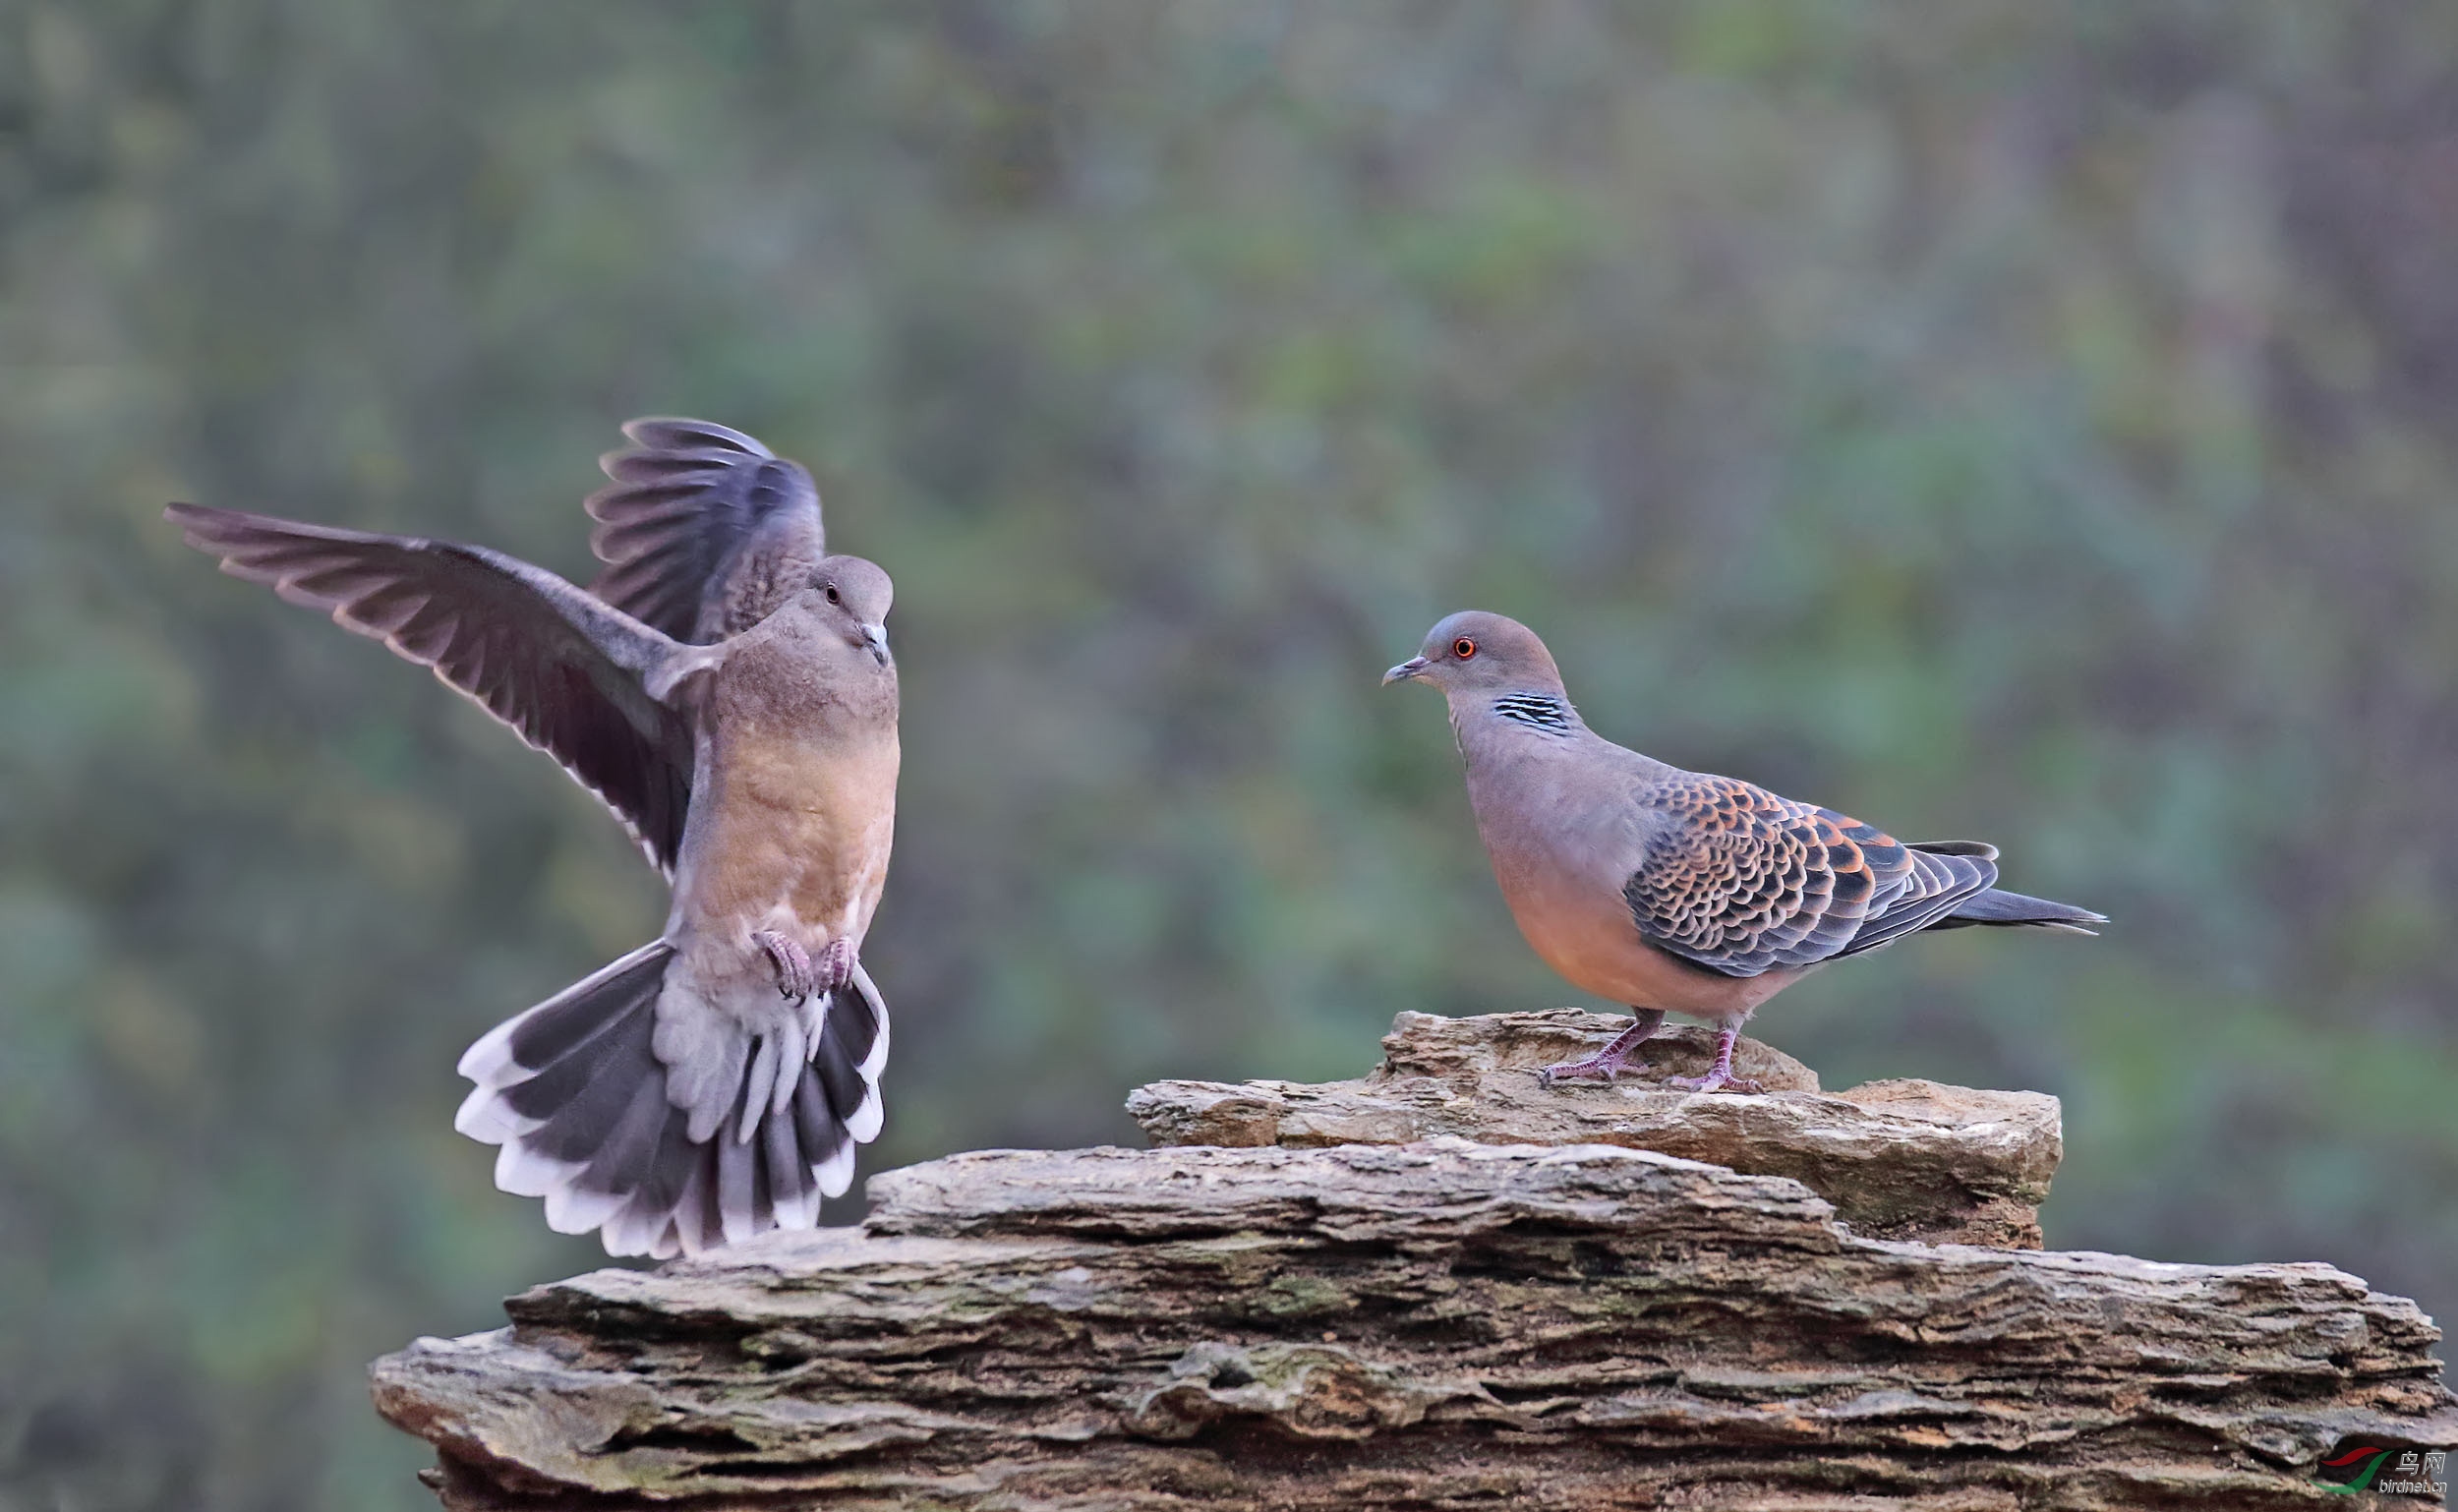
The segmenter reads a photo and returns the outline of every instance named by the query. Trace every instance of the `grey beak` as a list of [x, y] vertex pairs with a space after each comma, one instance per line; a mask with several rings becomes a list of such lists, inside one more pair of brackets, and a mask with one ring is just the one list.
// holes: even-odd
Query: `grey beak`
[[1394, 683], [1415, 678], [1424, 672], [1430, 665], [1424, 657], [1411, 659], [1388, 669], [1382, 679], [1382, 685], [1388, 686]]
[[872, 652], [879, 663], [884, 666], [889, 659], [889, 645], [885, 625], [878, 623], [864, 623], [860, 627], [864, 643]]

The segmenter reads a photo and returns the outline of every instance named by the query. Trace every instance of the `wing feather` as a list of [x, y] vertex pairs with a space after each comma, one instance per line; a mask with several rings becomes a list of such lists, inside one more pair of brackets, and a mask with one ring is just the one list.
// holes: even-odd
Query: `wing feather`
[[556, 760], [621, 819], [657, 865], [671, 877], [689, 802], [694, 743], [688, 716], [651, 697], [643, 680], [681, 650], [675, 641], [550, 572], [496, 552], [445, 542], [347, 530], [177, 502], [165, 511], [191, 545], [220, 558], [224, 572], [271, 587], [285, 601], [324, 611], [345, 629], [382, 641], [402, 658], [425, 667]]
[[1911, 846], [1841, 813], [1786, 798], [1735, 779], [1683, 773], [1642, 796], [1662, 819], [1639, 866], [1624, 886], [1624, 896], [1643, 938], [1665, 950], [1728, 976], [1748, 977], [1861, 953], [1941, 921], [1963, 899], [1990, 886], [1996, 878], [1993, 847], [1961, 842]]
[[611, 483], [584, 502], [594, 521], [591, 548], [606, 565], [590, 589], [607, 603], [680, 641], [711, 642], [755, 624], [803, 580], [793, 569], [814, 566], [824, 556], [825, 539], [819, 494], [807, 471], [742, 433], [704, 421], [643, 417], [622, 427], [632, 445], [600, 458]]

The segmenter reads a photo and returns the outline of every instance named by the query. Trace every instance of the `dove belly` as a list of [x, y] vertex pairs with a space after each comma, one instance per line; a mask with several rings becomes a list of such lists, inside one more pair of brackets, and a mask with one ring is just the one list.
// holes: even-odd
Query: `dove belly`
[[1619, 897], [1593, 888], [1550, 887], [1537, 879], [1500, 877], [1506, 901], [1524, 937], [1548, 965], [1579, 989], [1633, 1007], [1652, 1008], [1712, 1020], [1742, 1018], [1800, 973], [1781, 968], [1755, 977], [1733, 977], [1694, 964], [1647, 944]]
[[[1717, 1022], [1737, 1021], [1801, 974], [1798, 968], [1779, 968], [1749, 977], [1735, 977], [1693, 963], [1647, 943], [1616, 882], [1628, 869], [1607, 862], [1614, 847], [1495, 844], [1495, 827], [1488, 830], [1488, 848], [1501, 892], [1524, 938], [1548, 965], [1579, 989], [1633, 1007], [1657, 1009]], [[1605, 827], [1599, 820], [1592, 826], [1561, 827], [1573, 835], [1596, 834]]]

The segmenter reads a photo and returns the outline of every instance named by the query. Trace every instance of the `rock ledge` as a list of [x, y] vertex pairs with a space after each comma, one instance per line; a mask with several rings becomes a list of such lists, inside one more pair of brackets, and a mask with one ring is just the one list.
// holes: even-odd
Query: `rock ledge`
[[1712, 1059], [1713, 1034], [1700, 1028], [1671, 1028], [1650, 1043], [1654, 1067], [1608, 1084], [1593, 1081], [1541, 1084], [1541, 1068], [1591, 1053], [1626, 1026], [1627, 1018], [1569, 1010], [1453, 1018], [1403, 1012], [1384, 1040], [1385, 1061], [1362, 1079], [1329, 1083], [1162, 1081], [1137, 1090], [1127, 1107], [1155, 1145], [1321, 1146], [1351, 1143], [1397, 1144], [1449, 1134], [1483, 1143], [1607, 1143], [1678, 1155], [1747, 1173], [1792, 1177], [1827, 1198], [1854, 1231], [1864, 1236], [2037, 1249], [2042, 1242], [2037, 1213], [2063, 1153], [2057, 1099], [2037, 1092], [1974, 1090], [1916, 1079], [1876, 1080], [1841, 1093], [1821, 1093], [1815, 1073], [1772, 1047], [1744, 1038], [1736, 1049], [1736, 1070], [1767, 1087], [1765, 1095], [1696, 1094], [1665, 1088], [1664, 1076], [1703, 1073]]
[[2429, 1352], [2438, 1334], [2415, 1307], [2324, 1265], [2205, 1266], [1862, 1238], [1802, 1184], [1615, 1145], [1494, 1145], [1444, 1137], [1401, 1145], [976, 1152], [880, 1175], [862, 1227], [778, 1235], [652, 1271], [603, 1270], [512, 1298], [509, 1328], [457, 1340], [424, 1339], [373, 1367], [379, 1410], [439, 1450], [432, 1480], [449, 1509], [903, 1507], [1038, 1512], [1092, 1508], [1719, 1508], [1768, 1512], [1890, 1505], [1923, 1509], [2345, 1507], [2312, 1480], [2317, 1462], [2356, 1444], [2426, 1448], [2458, 1439], [2458, 1410]]

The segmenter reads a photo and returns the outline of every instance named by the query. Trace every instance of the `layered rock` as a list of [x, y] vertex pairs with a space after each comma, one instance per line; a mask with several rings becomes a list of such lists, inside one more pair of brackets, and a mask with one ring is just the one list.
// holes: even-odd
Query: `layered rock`
[[[862, 1226], [765, 1238], [653, 1271], [603, 1270], [512, 1298], [509, 1328], [457, 1340], [424, 1339], [374, 1367], [379, 1410], [439, 1449], [433, 1480], [450, 1509], [903, 1507], [1034, 1512], [1088, 1509], [1710, 1508], [1792, 1512], [1880, 1505], [1929, 1509], [2274, 1508], [2367, 1505], [2319, 1485], [2315, 1466], [2358, 1446], [2428, 1449], [2458, 1440], [2458, 1409], [2430, 1353], [2438, 1334], [2415, 1307], [2322, 1264], [2209, 1266], [1874, 1238], [1802, 1183], [1615, 1143], [1481, 1143], [1413, 1120], [1452, 1118], [1480, 1131], [1683, 1123], [1608, 1088], [1544, 1099], [1522, 1061], [1557, 1060], [1593, 1027], [1554, 1016], [1420, 1025], [1411, 1015], [1382, 1073], [1351, 1087], [1158, 1088], [1139, 1104], [1165, 1134], [1243, 1130], [1241, 1146], [974, 1152], [876, 1176]], [[1702, 1098], [1686, 1128], [1820, 1098], [1813, 1078], [1767, 1058], [1750, 1069], [1794, 1085], [1765, 1098]], [[1912, 1163], [1860, 1127], [1859, 1141], [1784, 1134], [1838, 1168], [1855, 1147], [1900, 1173], [1980, 1170], [1967, 1153]], [[1870, 1119], [1971, 1094], [1856, 1097], [1843, 1099]], [[1370, 1127], [1407, 1142], [1324, 1142], [1332, 1130]], [[1754, 1125], [1791, 1131], [1844, 1118], [1828, 1113]], [[1931, 1116], [1913, 1123], [1953, 1131], [1988, 1121]], [[1447, 1101], [1415, 1081], [1472, 1090]]]
[[2344, 1444], [2420, 1447], [2458, 1439], [2458, 1407], [2439, 1386], [2431, 1324], [2411, 1305], [2319, 1264], [2215, 1267], [1858, 1239], [1799, 1184], [1611, 1146], [1481, 1146], [1449, 1138], [1411, 1146], [981, 1152], [879, 1177], [865, 1226], [766, 1239], [654, 1272], [604, 1270], [512, 1299], [512, 1328], [457, 1341], [423, 1340], [375, 1367], [379, 1409], [439, 1446], [443, 1502], [451, 1509], [853, 1506], [1073, 1508], [1714, 1507], [1810, 1512], [1868, 1496], [1925, 1508], [2296, 1507], [2339, 1506], [2310, 1477]]
[[1609, 1143], [1683, 1156], [1749, 1173], [1794, 1177], [1830, 1201], [1854, 1230], [1867, 1236], [2030, 1248], [2041, 1245], [2037, 1211], [2063, 1153], [2057, 1099], [2037, 1092], [1974, 1090], [1915, 1079], [1875, 1080], [1840, 1093], [1823, 1093], [1814, 1072], [1770, 1046], [1745, 1038], [1736, 1047], [1735, 1070], [1765, 1087], [1763, 1096], [1686, 1093], [1663, 1086], [1664, 1076], [1703, 1073], [1712, 1060], [1714, 1035], [1703, 1028], [1669, 1028], [1650, 1042], [1651, 1068], [1615, 1079], [1542, 1083], [1542, 1068], [1588, 1055], [1627, 1026], [1628, 1019], [1571, 1010], [1455, 1019], [1403, 1012], [1384, 1040], [1385, 1061], [1363, 1079], [1328, 1083], [1162, 1081], [1138, 1090], [1127, 1106], [1154, 1144], [1323, 1146], [1346, 1143], [1402, 1143], [1448, 1134], [1486, 1143]]

